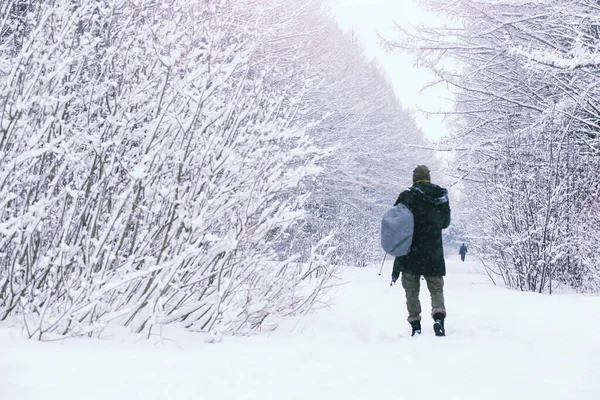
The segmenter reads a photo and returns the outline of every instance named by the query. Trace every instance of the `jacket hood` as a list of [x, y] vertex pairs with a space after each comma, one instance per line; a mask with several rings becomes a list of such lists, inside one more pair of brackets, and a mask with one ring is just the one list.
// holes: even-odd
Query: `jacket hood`
[[448, 194], [447, 189], [441, 187], [437, 185], [433, 184], [429, 182], [418, 182], [410, 188], [411, 191], [420, 197], [424, 200], [433, 204], [441, 204], [449, 202]]

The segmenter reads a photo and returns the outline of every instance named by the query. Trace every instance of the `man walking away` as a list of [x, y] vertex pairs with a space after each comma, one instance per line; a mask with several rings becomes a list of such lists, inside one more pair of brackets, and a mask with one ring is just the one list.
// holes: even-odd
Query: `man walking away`
[[437, 185], [431, 183], [430, 171], [427, 166], [419, 165], [413, 171], [413, 186], [401, 193], [394, 205], [401, 203], [412, 211], [414, 219], [414, 229], [412, 243], [408, 254], [395, 258], [391, 281], [396, 281], [402, 271], [401, 282], [406, 294], [407, 309], [409, 314], [407, 320], [411, 324], [413, 336], [421, 333], [421, 305], [419, 299], [420, 283], [421, 275], [425, 279], [431, 298], [433, 325], [436, 336], [445, 336], [445, 329], [444, 322], [446, 315], [443, 292], [445, 267], [442, 238], [442, 230], [449, 226], [451, 218], [447, 190]]
[[464, 242], [460, 248], [459, 253], [461, 257], [462, 262], [466, 261], [465, 260], [466, 254], [468, 250], [467, 249], [466, 244], [465, 246]]

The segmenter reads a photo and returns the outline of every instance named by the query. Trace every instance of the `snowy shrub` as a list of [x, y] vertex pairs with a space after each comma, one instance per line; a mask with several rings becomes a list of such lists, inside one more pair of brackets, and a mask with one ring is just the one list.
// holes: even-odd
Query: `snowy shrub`
[[180, 323], [191, 329], [232, 333], [259, 329], [268, 318], [308, 311], [318, 300], [335, 272], [329, 262], [328, 236], [317, 244], [308, 263], [291, 268], [289, 260], [274, 262], [275, 232], [284, 230], [301, 217], [307, 196], [297, 191], [301, 180], [321, 172], [317, 164], [323, 153], [314, 146], [307, 132], [311, 125], [294, 117], [301, 108], [303, 91], [297, 90], [301, 66], [279, 66], [276, 61], [293, 50], [274, 55], [263, 52], [286, 19], [278, 16], [282, 6], [253, 1], [182, 1], [167, 4], [159, 1], [82, 0], [41, 3], [3, 2], [0, 48], [0, 82], [0, 317], [20, 313], [30, 336], [39, 338], [50, 332], [69, 335], [96, 334], [111, 321], [128, 326], [135, 332], [149, 331], [154, 324]]

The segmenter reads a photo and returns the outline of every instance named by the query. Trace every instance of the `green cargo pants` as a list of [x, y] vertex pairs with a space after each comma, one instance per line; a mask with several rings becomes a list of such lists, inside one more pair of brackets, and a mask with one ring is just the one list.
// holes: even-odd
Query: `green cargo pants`
[[[409, 323], [412, 322], [421, 320], [421, 306], [419, 298], [420, 284], [421, 275], [410, 274], [403, 271], [401, 279], [402, 285], [405, 290], [407, 303], [407, 307], [409, 315], [407, 319]], [[443, 291], [444, 281], [442, 276], [434, 276], [430, 277], [424, 277], [427, 283], [427, 285], [431, 298], [432, 316], [438, 313], [446, 315], [446, 310], [444, 304], [444, 300]]]

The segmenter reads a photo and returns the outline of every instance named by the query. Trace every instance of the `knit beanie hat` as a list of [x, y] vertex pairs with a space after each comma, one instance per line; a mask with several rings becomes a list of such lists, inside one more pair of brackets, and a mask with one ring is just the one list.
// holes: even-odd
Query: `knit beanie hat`
[[419, 165], [414, 169], [413, 174], [413, 184], [419, 181], [431, 181], [430, 172], [427, 166], [423, 165]]

